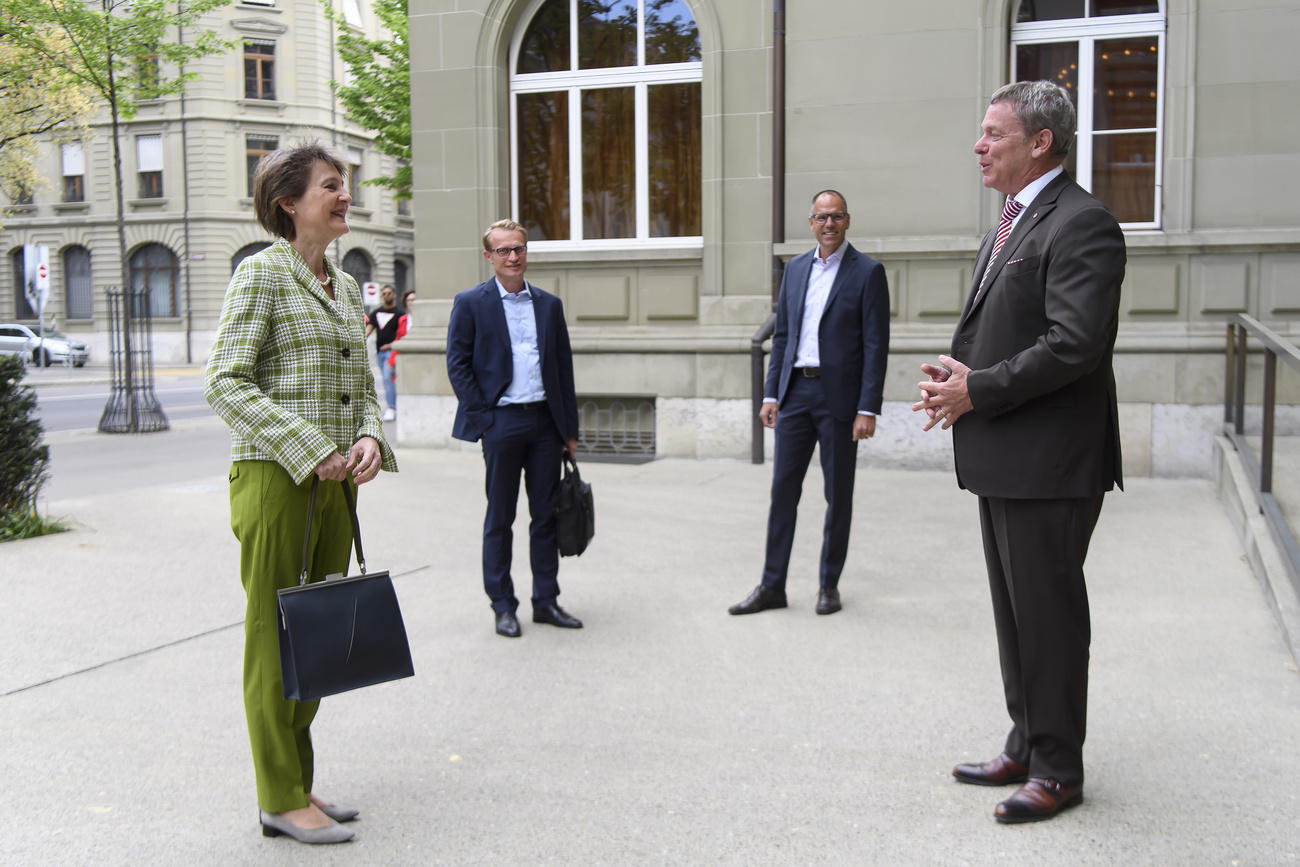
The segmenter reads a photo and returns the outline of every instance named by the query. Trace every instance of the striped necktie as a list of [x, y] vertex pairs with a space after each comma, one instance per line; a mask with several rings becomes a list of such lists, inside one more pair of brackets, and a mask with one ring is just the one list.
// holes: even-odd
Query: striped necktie
[[1002, 213], [994, 246], [980, 283], [981, 288], [987, 279], [995, 261], [1010, 234], [1013, 222], [1024, 206], [1013, 198], [1008, 196]]

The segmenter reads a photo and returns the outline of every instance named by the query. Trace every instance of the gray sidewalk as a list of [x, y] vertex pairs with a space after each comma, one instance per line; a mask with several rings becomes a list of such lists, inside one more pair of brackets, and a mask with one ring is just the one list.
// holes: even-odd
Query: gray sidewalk
[[[318, 793], [362, 809], [355, 843], [321, 850], [259, 836], [240, 694], [242, 595], [227, 517], [225, 429], [206, 419], [149, 437], [56, 437], [49, 512], [76, 520], [75, 532], [0, 546], [0, 720], [0, 864], [487, 864], [496, 862], [602, 864], [1280, 864], [1300, 862], [1300, 679], [1210, 483], [1140, 480], [1107, 501], [1089, 559], [1094, 641], [1086, 802], [1048, 824], [1003, 828], [990, 813], [1004, 791], [955, 784], [951, 764], [994, 756], [1006, 729], [974, 500], [948, 474], [861, 470], [842, 614], [814, 616], [821, 475], [810, 472], [790, 585], [791, 609], [735, 619], [725, 612], [758, 582], [771, 466], [667, 459], [640, 466], [583, 464], [597, 495], [598, 535], [587, 555], [561, 563], [562, 603], [587, 624], [579, 633], [524, 622], [521, 640], [497, 638], [478, 576], [483, 464], [474, 452], [401, 450], [402, 472], [362, 489], [361, 518], [371, 567], [392, 569], [412, 642], [417, 677], [324, 700], [314, 729]], [[118, 491], [79, 485], [78, 469], [104, 460], [131, 468], [131, 484]], [[180, 447], [195, 456], [185, 477], [148, 476], [149, 455]], [[526, 564], [524, 521], [516, 534], [516, 564]]]

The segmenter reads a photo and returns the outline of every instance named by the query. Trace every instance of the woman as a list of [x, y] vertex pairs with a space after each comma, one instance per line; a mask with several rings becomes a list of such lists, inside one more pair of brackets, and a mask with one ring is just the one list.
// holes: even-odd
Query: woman
[[230, 476], [231, 527], [240, 544], [240, 573], [247, 597], [243, 689], [264, 836], [286, 834], [303, 843], [343, 843], [354, 835], [335, 822], [356, 818], [357, 811], [334, 805], [313, 794], [313, 758], [309, 727], [320, 703], [284, 700], [278, 649], [276, 589], [298, 583], [312, 478], [320, 480], [313, 513], [309, 581], [346, 570], [351, 556], [351, 520], [340, 482], [354, 486], [373, 480], [380, 469], [396, 471], [396, 462], [385, 439], [363, 336], [364, 309], [356, 281], [325, 258], [326, 247], [347, 231], [349, 199], [342, 160], [316, 143], [266, 154], [255, 170], [253, 199], [257, 221], [279, 239], [269, 247], [243, 261], [231, 280], [206, 372], [206, 400], [231, 429], [232, 465]]
[[415, 288], [408, 288], [401, 295], [400, 305], [407, 315], [407, 329], [408, 333], [413, 324], [412, 311], [412, 306], [417, 297]]

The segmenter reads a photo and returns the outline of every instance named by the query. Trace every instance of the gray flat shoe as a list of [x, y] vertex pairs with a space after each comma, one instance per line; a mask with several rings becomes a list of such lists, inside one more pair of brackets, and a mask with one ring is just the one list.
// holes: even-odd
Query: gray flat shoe
[[282, 814], [275, 814], [259, 810], [262, 833], [264, 837], [288, 836], [299, 842], [307, 844], [330, 844], [347, 842], [353, 839], [355, 833], [336, 824], [310, 829], [302, 828], [283, 818]]
[[359, 815], [359, 810], [332, 804], [317, 804], [318, 808], [330, 818], [336, 822], [347, 822], [355, 820]]

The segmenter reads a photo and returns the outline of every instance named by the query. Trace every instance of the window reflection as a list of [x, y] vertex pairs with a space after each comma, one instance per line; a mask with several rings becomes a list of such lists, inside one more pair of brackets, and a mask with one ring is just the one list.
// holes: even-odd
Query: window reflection
[[578, 0], [578, 64], [580, 69], [632, 66], [637, 64], [637, 0]]
[[1094, 129], [1110, 129], [1149, 128], [1157, 125], [1157, 70], [1158, 46], [1153, 38], [1097, 40], [1095, 52], [1095, 112]]
[[635, 237], [635, 176], [634, 89], [629, 87], [586, 90], [581, 94], [583, 136], [582, 141], [583, 231], [585, 239], [621, 238]]
[[561, 240], [570, 238], [568, 97], [566, 92], [523, 93], [517, 97], [518, 163], [520, 217], [533, 240]]
[[649, 87], [649, 163], [650, 237], [696, 236], [701, 234], [701, 116], [700, 87], [696, 82]]
[[698, 28], [684, 0], [646, 0], [645, 44], [645, 63], [650, 64], [698, 61], [702, 58]]
[[531, 73], [569, 70], [570, 65], [569, 32], [569, 0], [548, 0], [535, 14], [526, 31], [518, 54], [517, 73]]

